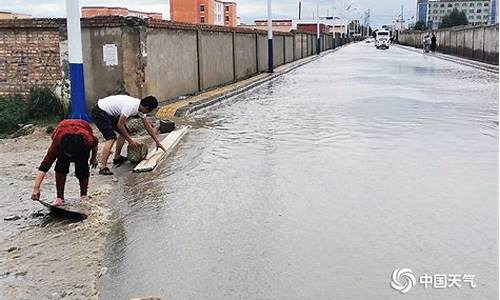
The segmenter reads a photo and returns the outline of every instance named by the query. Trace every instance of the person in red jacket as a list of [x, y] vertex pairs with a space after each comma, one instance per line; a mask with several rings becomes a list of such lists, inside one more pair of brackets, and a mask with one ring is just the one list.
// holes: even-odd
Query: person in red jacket
[[63, 120], [57, 126], [51, 136], [52, 142], [45, 156], [38, 169], [33, 188], [32, 195], [32, 200], [40, 200], [40, 188], [41, 184], [52, 165], [56, 160], [55, 171], [57, 197], [51, 204], [55, 206], [60, 206], [64, 204], [64, 190], [66, 181], [66, 177], [69, 172], [69, 167], [71, 162], [75, 162], [75, 176], [78, 178], [80, 186], [80, 202], [84, 203], [88, 201], [87, 191], [90, 172], [89, 167], [89, 158], [91, 167], [97, 167], [97, 152], [98, 140], [93, 134], [92, 129], [88, 123], [82, 120]]

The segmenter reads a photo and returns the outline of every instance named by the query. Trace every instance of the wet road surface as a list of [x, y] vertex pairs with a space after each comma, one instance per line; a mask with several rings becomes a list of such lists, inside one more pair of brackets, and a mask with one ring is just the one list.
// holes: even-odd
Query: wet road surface
[[[357, 43], [302, 67], [280, 78], [196, 115], [199, 128], [194, 128], [161, 167], [153, 173], [132, 176], [119, 199], [119, 220], [113, 230], [107, 261], [108, 269], [101, 294], [101, 299], [128, 299], [135, 296], [157, 295], [167, 299], [495, 299], [498, 293], [498, 76], [394, 47], [387, 51], [377, 51], [372, 44]], [[426, 289], [419, 283], [404, 296], [389, 286], [394, 268], [411, 268], [416, 278], [424, 274], [473, 274], [478, 287], [474, 289], [465, 284], [460, 288]]]

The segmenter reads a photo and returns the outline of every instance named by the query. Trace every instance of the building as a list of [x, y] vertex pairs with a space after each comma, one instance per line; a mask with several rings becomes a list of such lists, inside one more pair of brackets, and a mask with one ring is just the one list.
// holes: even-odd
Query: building
[[497, 24], [498, 22], [498, 5], [497, 0], [492, 0], [490, 6], [491, 4], [490, 17], [490, 24]]
[[430, 0], [428, 3], [427, 22], [427, 26], [432, 29], [438, 29], [443, 17], [449, 13], [455, 8], [466, 13], [469, 24], [474, 25], [488, 24], [490, 21], [491, 0]]
[[137, 17], [145, 19], [149, 18], [158, 19], [163, 19], [162, 14], [153, 12], [143, 12], [132, 10], [122, 7], [114, 7], [92, 6], [87, 7], [82, 7], [82, 18], [89, 18], [101, 16], [110, 16]]
[[[311, 21], [309, 22], [301, 20], [300, 22], [299, 20], [296, 26], [297, 31], [302, 32], [307, 32], [316, 34], [317, 32], [317, 22], [315, 21]], [[325, 34], [330, 34], [331, 32], [331, 26], [322, 22], [320, 22], [320, 33]]]
[[[303, 32], [317, 33], [317, 20], [303, 20], [281, 19], [277, 19], [272, 21], [273, 31], [284, 32], [289, 32], [295, 30]], [[262, 30], [267, 30], [267, 26], [268, 24], [267, 20], [254, 20], [255, 25], [251, 28]], [[331, 33], [331, 26], [320, 20], [320, 32], [326, 34]], [[243, 26], [249, 28], [249, 26]]]
[[417, 12], [416, 17], [417, 15], [417, 21], [427, 23], [428, 4], [429, 0], [417, 0]]
[[215, 0], [170, 0], [170, 21], [177, 22], [199, 24], [203, 24], [214, 25], [235, 27], [238, 25], [237, 10], [237, 4], [231, 1]]
[[26, 14], [14, 13], [7, 11], [0, 11], [0, 20], [15, 19], [30, 19], [33, 17], [30, 15]]
[[[294, 25], [294, 21], [291, 19], [278, 19], [272, 21], [273, 31], [284, 32], [289, 32], [294, 29], [295, 29]], [[263, 30], [267, 30], [268, 23], [267, 20], [256, 20], [254, 21], [255, 25], [254, 28], [257, 29]]]

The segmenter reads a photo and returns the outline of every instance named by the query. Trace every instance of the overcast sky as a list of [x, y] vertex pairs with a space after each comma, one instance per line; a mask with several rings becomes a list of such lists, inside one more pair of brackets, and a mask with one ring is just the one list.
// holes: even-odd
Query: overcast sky
[[[332, 12], [332, 7], [335, 7], [335, 16], [342, 12], [342, 6], [347, 7], [352, 3], [350, 11], [352, 15], [361, 16], [362, 12], [370, 7], [371, 11], [371, 17], [370, 21], [372, 26], [376, 27], [382, 24], [390, 24], [400, 13], [401, 5], [404, 5], [404, 16], [407, 20], [416, 14], [416, 0], [320, 0], [320, 15], [325, 15]], [[5, 10], [22, 13], [27, 13], [37, 17], [65, 17], [65, 0], [0, 0], [0, 10]], [[95, 5], [102, 6], [120, 6], [127, 7], [131, 9], [163, 13], [164, 18], [168, 18], [169, 14], [168, 0], [80, 0], [80, 5], [85, 6]], [[266, 7], [267, 0], [238, 0], [238, 14], [241, 18], [242, 22], [248, 23], [252, 23], [254, 19], [262, 18], [266, 18]], [[273, 0], [273, 18], [296, 18], [298, 14], [298, 0]], [[302, 0], [303, 12], [303, 18], [312, 18], [313, 14], [316, 9], [316, 0]]]

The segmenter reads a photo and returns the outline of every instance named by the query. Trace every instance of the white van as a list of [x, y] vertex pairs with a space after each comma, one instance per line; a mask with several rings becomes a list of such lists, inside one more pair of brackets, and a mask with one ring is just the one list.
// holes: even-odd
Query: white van
[[388, 49], [390, 44], [390, 32], [386, 30], [380, 30], [376, 32], [375, 45], [377, 49]]

